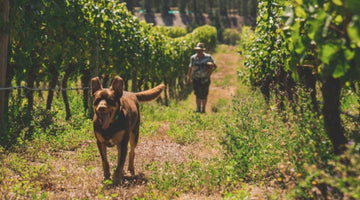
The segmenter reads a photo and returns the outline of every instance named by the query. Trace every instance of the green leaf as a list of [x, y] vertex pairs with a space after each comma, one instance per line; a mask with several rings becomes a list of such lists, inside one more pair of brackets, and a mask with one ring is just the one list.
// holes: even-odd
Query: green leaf
[[312, 40], [314, 40], [317, 33], [320, 27], [321, 22], [318, 20], [309, 20], [309, 26], [310, 24], [308, 31], [307, 36], [308, 34], [308, 37]]
[[337, 15], [334, 20], [335, 22], [335, 23], [339, 24], [343, 22], [343, 17], [341, 15]]
[[348, 25], [347, 30], [348, 35], [351, 40], [351, 41], [355, 43], [357, 47], [360, 47], [360, 25], [356, 26], [356, 24], [352, 22]]
[[345, 75], [347, 71], [351, 68], [348, 62], [339, 62], [336, 66], [334, 71], [332, 75], [335, 78], [339, 78]]
[[338, 6], [342, 6], [343, 4], [341, 0], [332, 0], [333, 3]]
[[301, 38], [298, 38], [298, 39], [295, 44], [295, 52], [298, 54], [302, 54], [305, 49], [305, 47], [303, 43]]
[[303, 3], [303, 0], [296, 0], [296, 2], [300, 5], [304, 4]]
[[104, 22], [108, 20], [109, 19], [107, 15], [105, 15], [104, 14], [103, 19]]
[[353, 59], [355, 55], [355, 52], [347, 49], [346, 51], [345, 49], [344, 56], [345, 54], [345, 59], [349, 61]]
[[339, 48], [337, 45], [333, 44], [329, 43], [331, 44], [327, 44], [323, 45], [320, 51], [320, 59], [323, 63], [328, 64], [330, 63], [331, 59], [333, 59], [334, 55], [338, 52]]
[[301, 18], [306, 18], [307, 15], [305, 11], [302, 7], [298, 6], [295, 8], [295, 12], [296, 16], [297, 16]]

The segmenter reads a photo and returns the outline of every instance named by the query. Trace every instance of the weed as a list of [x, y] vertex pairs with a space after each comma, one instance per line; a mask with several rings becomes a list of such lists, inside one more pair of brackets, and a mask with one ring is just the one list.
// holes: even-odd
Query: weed
[[217, 112], [224, 111], [228, 106], [229, 105], [227, 100], [223, 98], [220, 98], [215, 105], [211, 108], [212, 112], [216, 112], [215, 113]]

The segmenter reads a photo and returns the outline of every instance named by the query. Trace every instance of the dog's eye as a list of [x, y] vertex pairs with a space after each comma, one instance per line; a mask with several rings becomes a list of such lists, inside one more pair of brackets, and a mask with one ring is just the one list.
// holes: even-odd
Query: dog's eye
[[114, 106], [115, 105], [115, 101], [112, 99], [106, 99], [107, 104], [111, 106]]
[[94, 101], [94, 105], [98, 105], [100, 103], [101, 99], [97, 99]]

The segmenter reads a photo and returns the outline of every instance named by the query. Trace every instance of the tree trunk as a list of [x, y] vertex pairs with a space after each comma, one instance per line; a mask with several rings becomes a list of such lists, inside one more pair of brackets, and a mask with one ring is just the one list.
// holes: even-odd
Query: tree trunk
[[179, 91], [180, 89], [179, 93], [180, 92], [185, 88], [185, 75], [180, 75], [178, 78], [179, 86]]
[[[0, 12], [1, 16], [0, 17], [1, 20], [0, 24], [5, 24], [5, 26], [1, 27], [0, 28], [0, 87], [5, 87], [6, 81], [7, 58], [8, 50], [8, 38], [9, 14], [10, 4], [9, 0], [1, 0], [0, 3]], [[7, 128], [6, 127], [7, 122], [5, 120], [6, 118], [4, 114], [8, 112], [5, 109], [5, 105], [9, 102], [5, 101], [5, 90], [0, 90], [0, 136], [4, 136]]]
[[301, 82], [304, 86], [305, 87], [305, 91], [310, 93], [311, 99], [311, 105], [312, 105], [310, 109], [319, 114], [319, 106], [316, 97], [316, 82], [317, 78], [316, 77], [313, 73], [313, 67], [312, 65], [309, 65], [305, 66], [297, 67], [297, 71], [299, 75]]
[[137, 81], [138, 73], [138, 66], [135, 66], [134, 69], [132, 76], [132, 92], [137, 92], [138, 86], [138, 79]]
[[219, 6], [220, 8], [220, 15], [223, 16], [228, 16], [226, 5], [227, 4], [222, 3], [221, 2]]
[[56, 71], [55, 63], [52, 63], [49, 70], [51, 74], [51, 80], [49, 84], [49, 87], [47, 99], [46, 109], [49, 110], [51, 109], [51, 106], [54, 95], [54, 90], [58, 81], [59, 74], [57, 70]]
[[[18, 105], [20, 104], [22, 95], [24, 95], [22, 93], [22, 89], [17, 89], [17, 95], [18, 97], [16, 101]], [[16, 84], [17, 86], [21, 86], [21, 80], [17, 79], [16, 80]]]
[[149, 84], [147, 78], [146, 78], [144, 82], [144, 90], [146, 90], [150, 89], [149, 86]]
[[31, 59], [32, 59], [34, 63], [33, 65], [29, 67], [29, 71], [27, 75], [26, 87], [29, 88], [25, 90], [26, 99], [27, 98], [28, 100], [27, 113], [29, 116], [29, 120], [31, 121], [32, 116], [31, 114], [33, 110], [34, 102], [34, 92], [33, 88], [35, 88], [35, 82], [37, 73], [40, 65], [36, 59], [36, 51], [34, 50], [32, 50], [31, 55]]
[[[167, 89], [166, 89], [164, 91], [165, 105], [168, 106], [169, 105], [169, 101]], [[169, 87], [167, 79], [164, 79], [164, 83], [166, 87], [167, 88]]]
[[270, 86], [271, 80], [270, 75], [266, 75], [264, 79], [262, 81], [260, 86], [260, 90], [267, 105], [269, 105], [270, 99]]
[[[40, 99], [43, 100], [44, 98], [43, 97], [42, 90], [37, 90], [37, 94]], [[36, 81], [35, 83], [35, 87], [38, 88], [40, 88], [41, 84], [41, 82], [40, 81]]]
[[174, 78], [175, 79], [171, 79], [168, 84], [169, 84], [169, 97], [171, 98], [175, 98], [176, 96], [176, 90], [175, 85], [176, 79]]
[[32, 88], [34, 88], [35, 78], [36, 77], [35, 72], [33, 68], [34, 67], [29, 67], [31, 68], [29, 73], [28, 74], [27, 78], [26, 87], [30, 88], [30, 89], [26, 89], [25, 95], [26, 93], [26, 98], [28, 99], [27, 112], [30, 115], [30, 117], [33, 110], [34, 100], [34, 90], [33, 92]]
[[102, 87], [104, 88], [108, 88], [109, 86], [108, 87], [108, 83], [110, 79], [110, 78], [108, 74], [104, 73], [102, 76], [102, 80], [103, 78], [102, 83]]
[[67, 83], [69, 78], [71, 74], [74, 70], [74, 64], [69, 64], [69, 65], [65, 71], [65, 73], [64, 77], [62, 81], [62, 92], [63, 100], [65, 105], [66, 115], [66, 120], [69, 120], [71, 117], [71, 112], [69, 103], [68, 99], [67, 92], [65, 89], [67, 88]]
[[179, 9], [181, 14], [184, 14], [186, 10], [186, 8], [187, 2], [185, 0], [181, 0], [180, 2], [179, 0]]
[[208, 4], [209, 6], [207, 13], [212, 16], [213, 14], [214, 0], [208, 0]]
[[152, 10], [153, 2], [149, 0], [146, 0], [145, 3], [145, 7], [144, 5], [146, 12], [146, 14], [152, 13]]
[[193, 11], [195, 16], [199, 15], [198, 14], [197, 6], [196, 1], [197, 0], [193, 0], [192, 2], [193, 6]]
[[133, 1], [131, 0], [125, 0], [128, 11], [131, 11], [131, 13], [134, 9]]
[[[11, 86], [11, 83], [15, 74], [14, 68], [15, 70], [16, 66], [12, 65], [9, 64], [7, 68], [6, 85], [7, 86]], [[5, 103], [4, 114], [4, 121], [7, 122], [8, 122], [8, 113], [9, 107], [8, 103]], [[12, 90], [6, 90], [5, 93], [5, 102], [9, 102], [9, 99], [12, 92]], [[19, 97], [18, 99], [20, 99]], [[5, 128], [7, 128], [6, 126]]]
[[248, 16], [250, 11], [249, 10], [247, 1], [243, 1], [242, 6], [242, 16], [244, 16], [244, 23], [245, 25], [249, 25], [249, 16]]
[[25, 135], [25, 138], [29, 139], [34, 130], [34, 126], [30, 126], [31, 120], [32, 122], [33, 117], [32, 112], [33, 114], [34, 98], [34, 90], [31, 89], [34, 88], [35, 78], [36, 77], [35, 73], [35, 69], [33, 69], [37, 67], [30, 67], [30, 71], [27, 76], [26, 87], [28, 88], [30, 88], [25, 90], [25, 95], [28, 100], [27, 110], [25, 124], [26, 122], [29, 127], [29, 129]]
[[124, 89], [125, 91], [129, 91], [129, 80], [127, 78], [123, 78], [124, 80]]
[[162, 14], [163, 14], [167, 15], [169, 10], [170, 10], [170, 8], [167, 0], [166, 0], [162, 2], [163, 5], [162, 10]]
[[323, 97], [324, 105], [322, 111], [324, 117], [325, 129], [326, 133], [332, 142], [335, 154], [341, 154], [345, 149], [345, 144], [348, 142], [344, 134], [342, 124], [341, 126], [340, 111], [340, 100], [341, 84], [339, 79], [335, 79], [331, 76], [325, 78], [323, 82], [322, 89], [321, 87]]
[[91, 118], [93, 114], [92, 109], [91, 96], [89, 95], [90, 93], [90, 88], [91, 74], [89, 69], [85, 69], [81, 70], [81, 72], [82, 76], [81, 77], [81, 84], [82, 88], [86, 88], [87, 89], [83, 89], [83, 104], [85, 112], [86, 114], [88, 110], [89, 111], [87, 116], [90, 118]]

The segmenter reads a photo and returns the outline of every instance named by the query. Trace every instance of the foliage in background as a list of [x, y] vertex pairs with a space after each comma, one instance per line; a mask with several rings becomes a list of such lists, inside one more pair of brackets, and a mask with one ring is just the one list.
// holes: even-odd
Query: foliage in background
[[158, 26], [154, 26], [153, 28], [155, 32], [161, 33], [162, 34], [171, 38], [175, 38], [184, 36], [188, 33], [187, 32], [186, 28], [178, 27], [159, 26]]
[[239, 31], [238, 31], [235, 29], [225, 29], [223, 33], [223, 40], [224, 44], [232, 45], [236, 45], [239, 41], [240, 39], [240, 35]]
[[[150, 16], [154, 13], [160, 13], [163, 15], [170, 15], [174, 13], [179, 13], [184, 15], [181, 17], [187, 17], [191, 16], [198, 17], [205, 13], [211, 16], [214, 15], [222, 16], [224, 24], [230, 24], [229, 17], [232, 15], [238, 15], [244, 17], [244, 23], [247, 25], [253, 25], [256, 19], [257, 9], [256, 11], [257, 4], [257, 0], [207, 0], [209, 1], [195, 0], [192, 1], [188, 0], [168, 0], [164, 1], [150, 0], [124, 0], [120, 2], [126, 2], [128, 10], [133, 12], [144, 13]], [[202, 18], [193, 19], [193, 23], [196, 23], [198, 25], [203, 25], [197, 21]], [[184, 16], [185, 13], [188, 16]]]
[[253, 43], [254, 37], [255, 37], [254, 32], [251, 27], [247, 26], [243, 26], [240, 33], [240, 39], [238, 49], [238, 53], [239, 51], [240, 55], [245, 55], [249, 56], [249, 54], [245, 54], [245, 51], [249, 51], [248, 50], [247, 48]]

